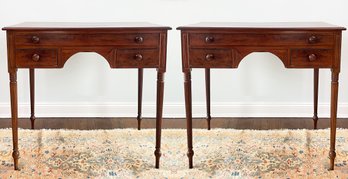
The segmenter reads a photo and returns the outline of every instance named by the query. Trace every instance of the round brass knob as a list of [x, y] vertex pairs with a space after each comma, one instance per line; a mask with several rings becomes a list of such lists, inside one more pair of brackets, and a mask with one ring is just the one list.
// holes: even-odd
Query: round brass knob
[[214, 59], [214, 57], [215, 59], [214, 54], [207, 54], [205, 57], [206, 60], [210, 61]]
[[214, 42], [214, 37], [210, 36], [207, 36], [205, 39], [206, 44], [207, 43], [211, 43]]
[[36, 62], [38, 62], [40, 59], [40, 55], [36, 54], [33, 54], [32, 56], [32, 60]]
[[135, 37], [134, 41], [139, 44], [142, 43], [143, 43], [144, 39], [142, 38], [144, 37], [138, 36], [136, 37]]
[[318, 39], [315, 35], [313, 35], [309, 37], [308, 42], [311, 43], [315, 43], [319, 40]]
[[312, 61], [310, 62], [317, 60], [317, 56], [314, 54], [310, 54], [308, 57], [309, 61]]
[[40, 42], [40, 38], [37, 36], [33, 36], [31, 40], [32, 40], [33, 43], [39, 43]]
[[143, 59], [143, 56], [140, 54], [136, 54], [134, 57], [135, 60], [139, 61]]

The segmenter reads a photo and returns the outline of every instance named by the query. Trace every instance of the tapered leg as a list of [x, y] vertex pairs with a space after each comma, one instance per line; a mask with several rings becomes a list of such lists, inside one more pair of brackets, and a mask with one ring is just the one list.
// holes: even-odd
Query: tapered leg
[[337, 110], [338, 92], [338, 87], [339, 83], [338, 82], [339, 76], [339, 72], [332, 70], [331, 92], [331, 99], [330, 124], [330, 150], [329, 154], [330, 160], [330, 166], [329, 170], [333, 170], [334, 168], [334, 162], [336, 155], [335, 149], [336, 131]]
[[34, 69], [29, 69], [30, 83], [30, 98], [31, 114], [30, 118], [31, 122], [31, 129], [34, 129], [35, 117], [35, 73]]
[[159, 164], [161, 155], [160, 146], [161, 148], [161, 136], [162, 118], [163, 106], [164, 88], [164, 72], [158, 71], [157, 78], [157, 93], [156, 112], [156, 148], [154, 153], [156, 158], [155, 168], [159, 168]]
[[143, 83], [143, 70], [144, 69], [140, 68], [138, 70], [138, 114], [137, 118], [138, 124], [138, 130], [142, 129], [141, 128], [142, 112], [142, 99]]
[[211, 111], [210, 94], [210, 70], [211, 69], [207, 68], [205, 70], [205, 74], [206, 90], [206, 102], [207, 118], [208, 130], [212, 129], [211, 128]]
[[313, 115], [314, 129], [317, 129], [318, 115], [317, 117], [318, 105], [318, 93], [319, 77], [319, 70], [320, 69], [316, 68], [314, 70], [314, 87], [313, 85], [314, 93], [313, 99], [314, 101], [314, 110]]
[[187, 154], [189, 161], [189, 168], [193, 168], [193, 156], [194, 154], [192, 140], [192, 99], [191, 80], [191, 73], [190, 71], [186, 71], [185, 73], [184, 71], [184, 76], [185, 100], [186, 114], [187, 128], [187, 132], [188, 150]]
[[18, 142], [18, 109], [17, 90], [17, 72], [12, 72], [8, 75], [10, 75], [10, 88], [11, 108], [11, 112], [12, 126], [13, 146], [13, 151], [12, 155], [14, 160], [14, 168], [15, 170], [19, 170], [18, 161], [19, 157]]

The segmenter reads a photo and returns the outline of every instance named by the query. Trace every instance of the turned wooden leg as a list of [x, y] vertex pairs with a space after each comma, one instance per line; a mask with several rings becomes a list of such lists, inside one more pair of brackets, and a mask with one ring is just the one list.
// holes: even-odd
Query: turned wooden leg
[[329, 170], [333, 170], [334, 168], [334, 162], [336, 155], [335, 149], [336, 133], [336, 129], [337, 111], [338, 91], [339, 82], [338, 84], [339, 75], [339, 72], [337, 72], [334, 70], [332, 70], [331, 92], [331, 98], [330, 123], [330, 150], [329, 154], [330, 160], [330, 166]]
[[13, 146], [13, 151], [12, 155], [14, 160], [14, 168], [15, 170], [19, 170], [18, 161], [19, 157], [18, 142], [18, 109], [17, 90], [17, 73], [16, 71], [14, 72], [10, 72], [10, 88], [11, 108], [11, 112], [12, 126]]
[[30, 100], [31, 114], [30, 118], [31, 122], [31, 129], [34, 129], [35, 117], [35, 73], [34, 69], [29, 69], [30, 83]]
[[313, 85], [314, 93], [313, 99], [314, 101], [314, 110], [313, 115], [314, 129], [317, 129], [318, 115], [317, 117], [318, 105], [318, 93], [319, 77], [319, 70], [320, 69], [316, 68], [314, 70], [314, 87]]
[[207, 116], [206, 120], [207, 118], [208, 130], [212, 129], [211, 128], [211, 110], [210, 93], [210, 70], [211, 69], [207, 68], [205, 70], [205, 74], [206, 90], [206, 104]]
[[160, 146], [161, 148], [161, 134], [162, 120], [163, 106], [164, 88], [164, 72], [161, 72], [159, 69], [157, 76], [157, 93], [156, 112], [156, 148], [154, 153], [156, 158], [155, 168], [159, 168], [159, 164], [161, 155]]
[[142, 129], [141, 128], [142, 112], [142, 99], [143, 83], [143, 70], [144, 69], [140, 68], [138, 70], [138, 114], [137, 118], [138, 124], [138, 130]]
[[184, 71], [184, 76], [185, 100], [186, 114], [187, 128], [187, 132], [188, 150], [187, 154], [189, 161], [189, 168], [193, 168], [193, 156], [194, 154], [192, 140], [192, 99], [191, 80], [191, 73], [190, 71], [186, 71], [185, 73]]

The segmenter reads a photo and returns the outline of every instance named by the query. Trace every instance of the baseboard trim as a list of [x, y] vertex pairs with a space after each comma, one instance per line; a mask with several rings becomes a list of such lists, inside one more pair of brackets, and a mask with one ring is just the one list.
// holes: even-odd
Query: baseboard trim
[[[105, 103], [99, 104], [91, 103], [38, 103], [36, 106], [36, 116], [39, 117], [135, 117], [137, 114], [137, 103]], [[233, 103], [212, 103], [212, 116], [215, 117], [312, 117], [313, 113], [312, 114], [313, 109], [312, 104], [297, 103], [292, 104], [286, 103], [255, 103], [251, 104]], [[168, 103], [164, 105], [163, 116], [167, 118], [183, 118], [185, 115], [185, 108], [183, 103]], [[193, 117], [204, 117], [206, 112], [205, 103], [193, 104]], [[143, 117], [155, 117], [155, 104], [145, 103], [143, 106]], [[10, 104], [0, 103], [0, 118], [6, 118], [10, 117]], [[343, 118], [348, 118], [348, 103], [340, 103], [338, 110], [338, 117]], [[19, 104], [19, 117], [28, 117], [30, 113], [30, 109], [29, 104]], [[320, 104], [318, 111], [320, 117], [329, 117], [329, 104]]]

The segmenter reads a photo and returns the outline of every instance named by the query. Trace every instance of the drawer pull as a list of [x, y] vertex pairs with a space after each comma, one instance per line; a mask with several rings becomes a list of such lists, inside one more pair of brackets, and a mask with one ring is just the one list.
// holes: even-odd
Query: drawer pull
[[40, 42], [40, 38], [37, 36], [32, 36], [32, 39], [31, 39], [33, 43], [39, 43]]
[[214, 60], [215, 56], [214, 58], [214, 54], [207, 54], [205, 57], [206, 60], [209, 61]]
[[205, 39], [206, 44], [207, 43], [211, 43], [214, 42], [214, 37], [210, 36], [207, 36]]
[[140, 54], [136, 54], [135, 56], [134, 54], [134, 59], [138, 61], [141, 61], [143, 58], [144, 57]]
[[314, 54], [310, 54], [308, 57], [309, 61], [312, 62], [316, 60], [317, 60], [317, 56]]
[[139, 36], [135, 37], [134, 41], [139, 44], [143, 43], [144, 39], [142, 38], [144, 37]]
[[319, 42], [318, 41], [318, 38], [315, 36], [313, 35], [309, 37], [308, 42], [312, 44], [315, 43]]
[[32, 60], [36, 62], [38, 62], [40, 59], [40, 55], [36, 54], [33, 54], [32, 56]]

